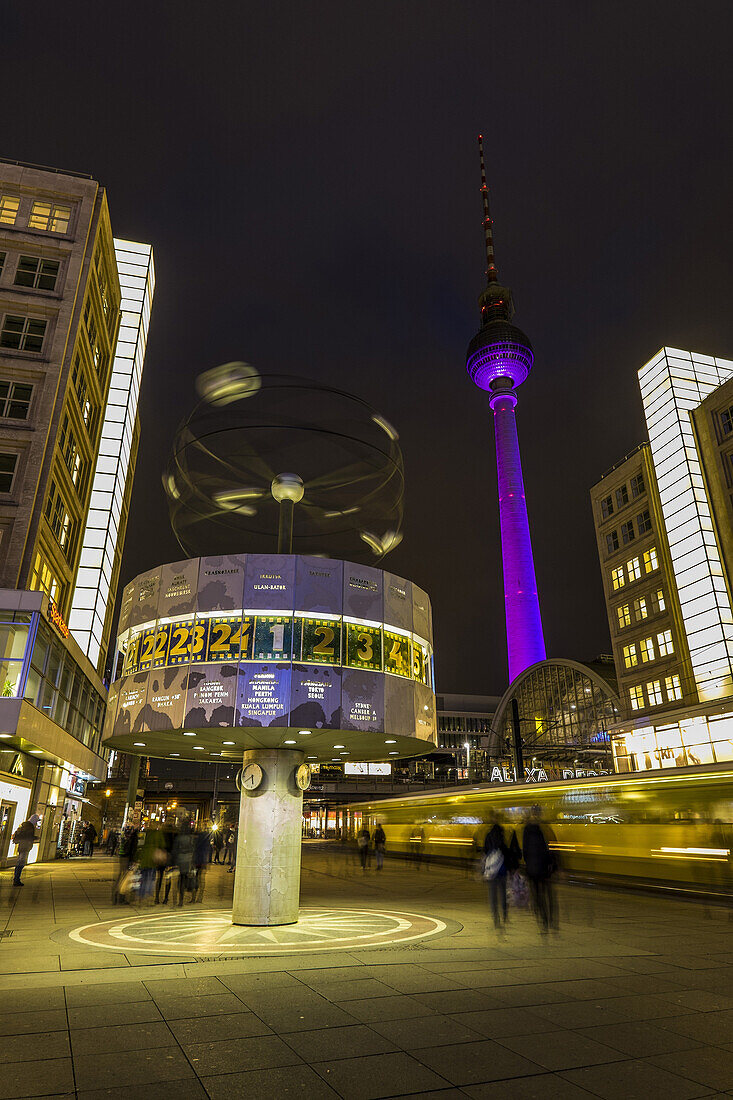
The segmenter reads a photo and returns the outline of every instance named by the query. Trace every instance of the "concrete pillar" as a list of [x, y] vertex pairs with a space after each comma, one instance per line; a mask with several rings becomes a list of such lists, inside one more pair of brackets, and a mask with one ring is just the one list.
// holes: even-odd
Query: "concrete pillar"
[[123, 825], [132, 824], [132, 817], [137, 797], [141, 757], [137, 756], [129, 756], [130, 764], [130, 768], [127, 797], [123, 820]]
[[[232, 920], [234, 924], [253, 925], [277, 925], [294, 923], [298, 920], [300, 880], [301, 845], [302, 793], [296, 782], [296, 770], [304, 759], [303, 751], [280, 749], [255, 749], [244, 752]], [[263, 774], [261, 783], [254, 790], [247, 790], [245, 773], [249, 764], [258, 764]]]

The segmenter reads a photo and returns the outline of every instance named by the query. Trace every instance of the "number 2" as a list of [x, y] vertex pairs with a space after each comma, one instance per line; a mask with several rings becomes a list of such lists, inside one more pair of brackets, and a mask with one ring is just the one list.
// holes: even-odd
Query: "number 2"
[[325, 626], [319, 626], [315, 628], [315, 634], [321, 638], [320, 642], [313, 647], [313, 655], [333, 657], [334, 653], [334, 648], [333, 643], [335, 636], [335, 632], [332, 628]]

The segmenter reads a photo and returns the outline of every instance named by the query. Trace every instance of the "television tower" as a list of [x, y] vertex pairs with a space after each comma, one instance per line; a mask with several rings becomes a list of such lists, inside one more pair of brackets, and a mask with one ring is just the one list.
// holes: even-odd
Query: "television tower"
[[480, 296], [481, 328], [468, 346], [466, 367], [472, 381], [489, 395], [489, 404], [494, 416], [509, 677], [510, 683], [526, 668], [546, 657], [528, 519], [515, 414], [517, 399], [516, 389], [528, 376], [533, 364], [533, 352], [528, 338], [511, 323], [514, 310], [511, 291], [500, 283], [496, 266], [482, 138], [479, 134], [483, 219], [487, 265], [487, 285]]

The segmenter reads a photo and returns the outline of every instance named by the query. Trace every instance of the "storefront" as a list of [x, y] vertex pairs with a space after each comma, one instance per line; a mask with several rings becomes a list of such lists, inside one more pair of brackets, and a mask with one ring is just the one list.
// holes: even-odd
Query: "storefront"
[[612, 731], [612, 745], [615, 768], [619, 772], [631, 772], [720, 763], [733, 760], [733, 702], [726, 705], [709, 708], [692, 708], [684, 714], [666, 715], [623, 724]]
[[[11, 866], [17, 854], [17, 847], [12, 840], [12, 835], [23, 821], [28, 819], [33, 786], [33, 782], [14, 774], [0, 770], [0, 868]], [[37, 857], [37, 846], [33, 846], [28, 862], [33, 862]]]

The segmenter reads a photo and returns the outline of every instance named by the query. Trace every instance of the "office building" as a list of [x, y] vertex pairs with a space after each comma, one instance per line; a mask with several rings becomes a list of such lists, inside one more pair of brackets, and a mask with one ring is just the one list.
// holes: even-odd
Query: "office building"
[[611, 633], [624, 716], [614, 732], [613, 747], [619, 771], [733, 760], [733, 605], [731, 599], [733, 479], [733, 362], [665, 347], [638, 371], [649, 440], [601, 479], [591, 493]]
[[[8, 839], [21, 814], [34, 809], [41, 819], [41, 858], [68, 841], [71, 825], [82, 817], [86, 781], [105, 778], [106, 756], [98, 743], [107, 695], [101, 678], [125, 530], [137, 438], [137, 400], [153, 286], [152, 258], [149, 246], [114, 241], [105, 189], [89, 176], [0, 159], [0, 619], [1, 737], [0, 783], [13, 781], [31, 793], [14, 799], [3, 789], [11, 809], [0, 809], [0, 861], [13, 854]], [[98, 570], [94, 601], [84, 598], [93, 568]], [[77, 622], [73, 633], [66, 624], [73, 615]]]

